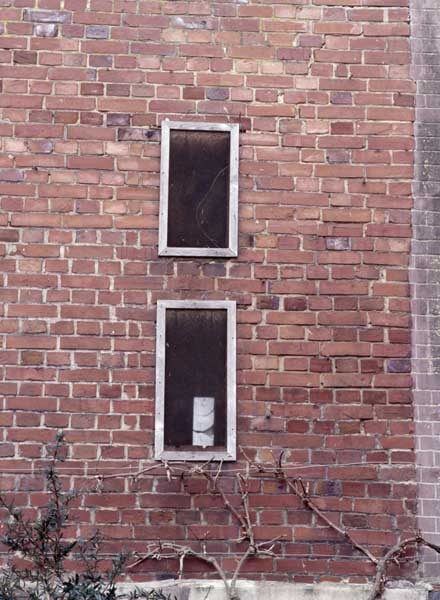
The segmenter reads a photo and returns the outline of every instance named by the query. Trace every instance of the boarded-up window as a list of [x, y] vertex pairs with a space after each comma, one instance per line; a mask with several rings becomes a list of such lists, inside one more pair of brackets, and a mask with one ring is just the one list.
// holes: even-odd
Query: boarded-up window
[[164, 121], [162, 126], [161, 179], [161, 200], [159, 242], [159, 254], [164, 255], [187, 256], [237, 256], [238, 149], [238, 124], [177, 123]]
[[227, 347], [226, 330], [227, 315], [225, 310], [198, 310], [168, 309], [166, 315], [165, 380], [165, 446], [176, 447], [193, 446], [194, 417], [198, 407], [194, 405], [194, 398], [210, 398], [214, 399], [212, 425], [214, 433], [211, 445], [224, 446], [226, 438], [226, 351]]
[[196, 302], [192, 301], [172, 302], [163, 301], [158, 303], [157, 374], [156, 407], [156, 457], [163, 458], [205, 459], [210, 458], [235, 459], [235, 302]]
[[228, 244], [230, 138], [229, 132], [205, 131], [171, 130], [170, 137], [170, 152], [168, 198], [168, 219], [167, 236], [168, 244], [175, 247], [226, 248]]

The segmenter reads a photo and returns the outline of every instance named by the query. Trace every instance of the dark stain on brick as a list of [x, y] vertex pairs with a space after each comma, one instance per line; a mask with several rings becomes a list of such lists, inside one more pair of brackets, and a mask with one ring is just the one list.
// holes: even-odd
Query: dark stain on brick
[[109, 36], [109, 27], [101, 25], [91, 25], [86, 27], [86, 37], [90, 39], [107, 39]]
[[260, 309], [268, 309], [277, 310], [279, 307], [279, 298], [276, 296], [263, 296], [257, 298], [257, 308]]
[[130, 114], [124, 113], [111, 113], [107, 114], [107, 121], [106, 119], [107, 126], [122, 126], [129, 125], [130, 123]]
[[0, 181], [14, 182], [18, 182], [23, 181], [24, 177], [23, 173], [21, 170], [15, 169], [0, 169]]
[[35, 52], [21, 51], [14, 51], [13, 60], [15, 64], [36, 64], [37, 62], [37, 53]]
[[6, 229], [0, 229], [0, 241], [5, 242], [18, 242], [19, 240], [19, 231], [15, 230], [8, 229], [4, 228]]
[[301, 311], [306, 310], [307, 306], [306, 298], [302, 297], [294, 297], [292, 298], [286, 298], [284, 302], [284, 306], [285, 310], [290, 311]]
[[387, 371], [390, 373], [409, 373], [411, 370], [411, 361], [403, 359], [393, 359], [388, 361], [387, 366]]
[[102, 83], [82, 83], [81, 86], [81, 94], [84, 95], [103, 95], [104, 91], [104, 87]]
[[206, 97], [211, 100], [224, 100], [228, 99], [229, 95], [229, 90], [226, 88], [208, 88], [206, 93]]

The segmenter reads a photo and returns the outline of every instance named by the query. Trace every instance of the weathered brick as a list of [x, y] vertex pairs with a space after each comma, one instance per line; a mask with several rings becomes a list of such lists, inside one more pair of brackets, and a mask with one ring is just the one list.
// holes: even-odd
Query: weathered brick
[[350, 240], [349, 238], [345, 238], [341, 237], [343, 238], [326, 238], [326, 248], [329, 250], [349, 250], [350, 248]]
[[14, 51], [13, 58], [13, 62], [16, 64], [36, 64], [37, 62], [37, 53], [35, 52], [21, 51]]
[[119, 113], [111, 113], [107, 114], [107, 121], [106, 119], [107, 126], [125, 126], [130, 124], [130, 116], [129, 114]]
[[224, 100], [228, 99], [229, 95], [229, 90], [226, 88], [208, 88], [206, 91], [206, 97], [211, 100]]
[[86, 37], [93, 39], [105, 39], [109, 38], [110, 32], [109, 27], [102, 25], [90, 25], [86, 27]]
[[66, 11], [46, 10], [39, 10], [25, 9], [23, 19], [27, 21], [45, 23], [67, 23], [71, 21], [71, 13]]
[[16, 169], [0, 169], [0, 181], [13, 182], [18, 182], [23, 181], [24, 177], [23, 171]]
[[145, 140], [158, 141], [160, 140], [160, 131], [152, 129], [128, 128], [119, 128], [118, 131], [118, 141], [141, 141]]
[[36, 24], [34, 28], [35, 35], [39, 37], [48, 38], [56, 37], [58, 33], [58, 26], [55, 24], [44, 23], [40, 24]]
[[284, 306], [285, 310], [297, 310], [301, 311], [306, 310], [307, 306], [307, 303], [306, 298], [302, 297], [296, 297], [292, 298], [286, 298], [284, 301]]

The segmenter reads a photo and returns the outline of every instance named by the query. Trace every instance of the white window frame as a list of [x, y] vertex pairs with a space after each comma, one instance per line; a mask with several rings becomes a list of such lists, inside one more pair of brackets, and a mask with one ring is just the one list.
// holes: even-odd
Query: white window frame
[[[159, 256], [225, 257], [236, 257], [238, 253], [238, 222], [239, 150], [239, 123], [232, 123], [176, 122], [165, 119], [161, 126], [161, 156], [160, 189], [159, 241]], [[170, 130], [225, 131], [230, 133], [230, 159], [229, 182], [229, 203], [228, 248], [218, 248], [202, 247], [198, 248], [186, 247], [174, 247], [168, 246], [168, 201], [169, 179], [170, 141]]]
[[[200, 461], [215, 460], [236, 461], [236, 301], [200, 301], [186, 300], [182, 301], [160, 300], [157, 302], [156, 373], [155, 437], [155, 451], [154, 456], [156, 460], [177, 460]], [[227, 310], [227, 326], [226, 387], [227, 393], [226, 420], [226, 445], [225, 450], [210, 451], [209, 447], [203, 450], [166, 450], [164, 446], [165, 386], [166, 309]]]

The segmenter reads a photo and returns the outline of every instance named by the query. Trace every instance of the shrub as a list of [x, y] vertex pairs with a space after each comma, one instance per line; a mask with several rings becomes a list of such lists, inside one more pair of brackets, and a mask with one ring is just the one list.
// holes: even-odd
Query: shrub
[[[98, 533], [86, 541], [65, 539], [64, 535], [69, 522], [69, 507], [77, 494], [73, 492], [64, 492], [57, 470], [57, 464], [64, 461], [65, 445], [63, 434], [59, 433], [53, 448], [50, 463], [45, 473], [46, 482], [49, 500], [36, 519], [26, 519], [22, 511], [0, 497], [0, 503], [7, 511], [8, 517], [1, 540], [8, 550], [8, 565], [0, 571], [0, 600], [116, 600], [126, 598], [152, 600], [174, 600], [159, 590], [136, 590], [130, 594], [118, 593], [116, 582], [118, 577], [123, 573], [128, 554], [121, 554], [114, 559], [109, 570], [103, 572], [100, 568], [100, 550], [101, 540]], [[78, 573], [67, 572], [65, 561], [73, 557], [79, 560], [80, 568]]]

